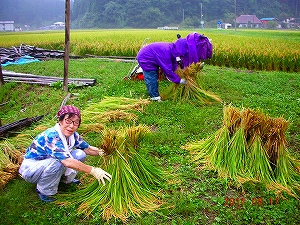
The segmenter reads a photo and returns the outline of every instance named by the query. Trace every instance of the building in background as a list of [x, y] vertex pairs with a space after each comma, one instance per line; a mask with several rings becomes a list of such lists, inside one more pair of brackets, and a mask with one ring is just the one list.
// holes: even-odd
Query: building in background
[[14, 31], [14, 21], [0, 21], [0, 31]]
[[258, 28], [262, 27], [263, 24], [262, 23], [256, 16], [257, 15], [242, 15], [236, 18], [236, 20], [237, 26], [241, 28]]

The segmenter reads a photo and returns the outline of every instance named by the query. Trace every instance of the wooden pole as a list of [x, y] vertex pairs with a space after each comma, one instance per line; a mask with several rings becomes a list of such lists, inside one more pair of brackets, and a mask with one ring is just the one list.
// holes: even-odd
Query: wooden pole
[[0, 56], [0, 86], [3, 86], [4, 84], [4, 80], [2, 71], [1, 58]]
[[237, 16], [236, 12], [237, 14], [236, 9], [236, 0], [234, 0], [235, 14], [234, 24], [235, 30], [236, 32], [236, 23]]
[[64, 62], [64, 75], [63, 90], [67, 92], [68, 92], [68, 71], [69, 61], [70, 43], [70, 0], [66, 0], [65, 9], [65, 43]]

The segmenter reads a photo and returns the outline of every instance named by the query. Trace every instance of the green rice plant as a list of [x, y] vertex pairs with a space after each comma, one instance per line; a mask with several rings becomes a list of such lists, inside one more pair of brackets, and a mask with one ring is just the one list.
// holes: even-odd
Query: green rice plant
[[213, 146], [213, 150], [208, 153], [211, 157], [211, 161], [215, 168], [215, 170], [217, 170], [221, 177], [230, 177], [230, 167], [233, 166], [229, 164], [225, 157], [228, 157], [230, 149], [229, 150], [230, 142], [230, 137], [229, 132], [227, 128], [223, 127], [224, 128], [219, 129], [219, 132], [217, 132], [214, 139], [211, 144]]
[[186, 101], [191, 103], [203, 105], [221, 102], [221, 99], [217, 96], [213, 94], [208, 91], [202, 89], [199, 85], [197, 81], [197, 73], [202, 69], [204, 64], [199, 62], [195, 64], [194, 63], [183, 69], [178, 69], [175, 71], [181, 78], [186, 80], [186, 84], [183, 85], [179, 84], [173, 83], [160, 94], [163, 100], [170, 99], [174, 101]]
[[[283, 36], [281, 31], [275, 31], [271, 32], [259, 30], [256, 31], [244, 30], [232, 35], [231, 31], [227, 31], [222, 35], [212, 30], [206, 30], [206, 36], [210, 37], [214, 42], [214, 50], [212, 59], [205, 61], [210, 65], [225, 66], [237, 68], [246, 68], [250, 70], [256, 69], [269, 70], [281, 70], [289, 72], [299, 72], [300, 64], [300, 60], [298, 32], [289, 30]], [[151, 38], [149, 42], [173, 42], [177, 31], [168, 31], [168, 33], [158, 30], [121, 29], [117, 30], [82, 30], [72, 31], [72, 39], [70, 46], [71, 55], [77, 55], [84, 56], [88, 55], [103, 56], [124, 56], [135, 57], [139, 50], [143, 41], [147, 38]], [[54, 31], [46, 32], [24, 32], [16, 34], [6, 33], [0, 36], [0, 43], [2, 47], [18, 46], [23, 43], [41, 48], [56, 50], [64, 50], [64, 36], [62, 31]], [[190, 32], [188, 31], [181, 31], [181, 35], [186, 35]], [[255, 37], [253, 37], [253, 33], [256, 33]], [[231, 38], [223, 38], [227, 36]]]
[[61, 194], [58, 198], [58, 204], [62, 205], [75, 204], [79, 204], [78, 208], [78, 212], [87, 216], [98, 213], [107, 221], [112, 217], [118, 218], [125, 223], [129, 216], [137, 216], [146, 211], [152, 211], [160, 207], [162, 203], [157, 196], [158, 192], [158, 188], [163, 180], [163, 172], [153, 165], [146, 159], [141, 154], [138, 150], [138, 141], [150, 130], [143, 126], [137, 127], [128, 127], [124, 129], [115, 130], [111, 129], [103, 131], [103, 138], [100, 146], [106, 154], [104, 161], [101, 160], [96, 164], [112, 175], [111, 181], [104, 186], [98, 185], [98, 181], [94, 181], [88, 184], [82, 189], [74, 193], [68, 194]]
[[220, 177], [225, 177], [242, 184], [249, 181], [260, 182], [264, 183], [269, 189], [275, 189], [277, 193], [285, 191], [290, 195], [298, 198], [299, 194], [300, 180], [300, 163], [289, 156], [285, 134], [288, 124], [288, 122], [282, 118], [271, 118], [267, 115], [261, 112], [250, 109], [244, 109], [240, 111], [230, 105], [224, 108], [224, 112], [223, 127], [221, 128], [210, 137], [202, 141], [187, 145], [186, 149], [191, 150], [196, 157], [194, 159], [200, 163], [205, 163], [203, 168], [212, 169], [218, 172]]
[[105, 98], [100, 101], [101, 102], [92, 103], [86, 108], [82, 111], [82, 123], [94, 121], [96, 121], [98, 117], [99, 119], [99, 114], [104, 113], [108, 113], [108, 111], [120, 110], [131, 111], [129, 110], [134, 110], [143, 111], [143, 107], [148, 104], [150, 103], [150, 101], [146, 99], [135, 99], [123, 97], [105, 97]]
[[258, 181], [262, 181], [267, 184], [271, 184], [274, 180], [274, 173], [270, 164], [270, 162], [267, 154], [265, 149], [263, 148], [262, 143], [259, 136], [257, 136], [249, 147], [249, 165], [248, 167], [250, 171], [250, 173], [253, 177], [252, 178]]

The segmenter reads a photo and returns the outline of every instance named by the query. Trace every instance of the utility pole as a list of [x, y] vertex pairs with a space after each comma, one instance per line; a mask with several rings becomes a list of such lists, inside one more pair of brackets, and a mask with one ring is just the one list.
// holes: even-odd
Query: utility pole
[[201, 26], [203, 30], [204, 28], [204, 21], [202, 19], [203, 16], [202, 11], [202, 3], [200, 3], [201, 9]]
[[184, 22], [184, 8], [183, 11], [183, 17], [182, 22]]
[[236, 20], [237, 16], [236, 11], [236, 0], [234, 0], [235, 8], [235, 20], [234, 18], [235, 24], [235, 32], [236, 30]]
[[[3, 86], [4, 84], [4, 80], [2, 71], [1, 58], [0, 56], [0, 86]], [[1, 127], [1, 123], [0, 125]]]
[[70, 43], [70, 0], [66, 0], [65, 3], [65, 42], [64, 61], [64, 73], [63, 86], [63, 90], [67, 92], [68, 92], [68, 75], [69, 61]]

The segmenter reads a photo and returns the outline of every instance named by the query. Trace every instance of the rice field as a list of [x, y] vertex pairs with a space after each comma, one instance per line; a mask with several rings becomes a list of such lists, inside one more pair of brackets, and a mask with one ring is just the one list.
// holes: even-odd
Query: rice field
[[[178, 32], [183, 37], [192, 32], [196, 32], [201, 33], [213, 40], [213, 57], [205, 62], [212, 65], [239, 68], [245, 68], [251, 70], [257, 70], [293, 72], [300, 72], [300, 32], [296, 30], [236, 30], [156, 30], [123, 29], [125, 30], [71, 30], [70, 39], [70, 50], [72, 55], [77, 55], [84, 56], [88, 55], [105, 56], [120, 56], [135, 57], [138, 51], [145, 42], [146, 44], [159, 41], [172, 42], [176, 40]], [[0, 38], [0, 47], [20, 46], [22, 44], [30, 45], [47, 49], [64, 50], [64, 31], [37, 31], [35, 32], [1, 33]]]

